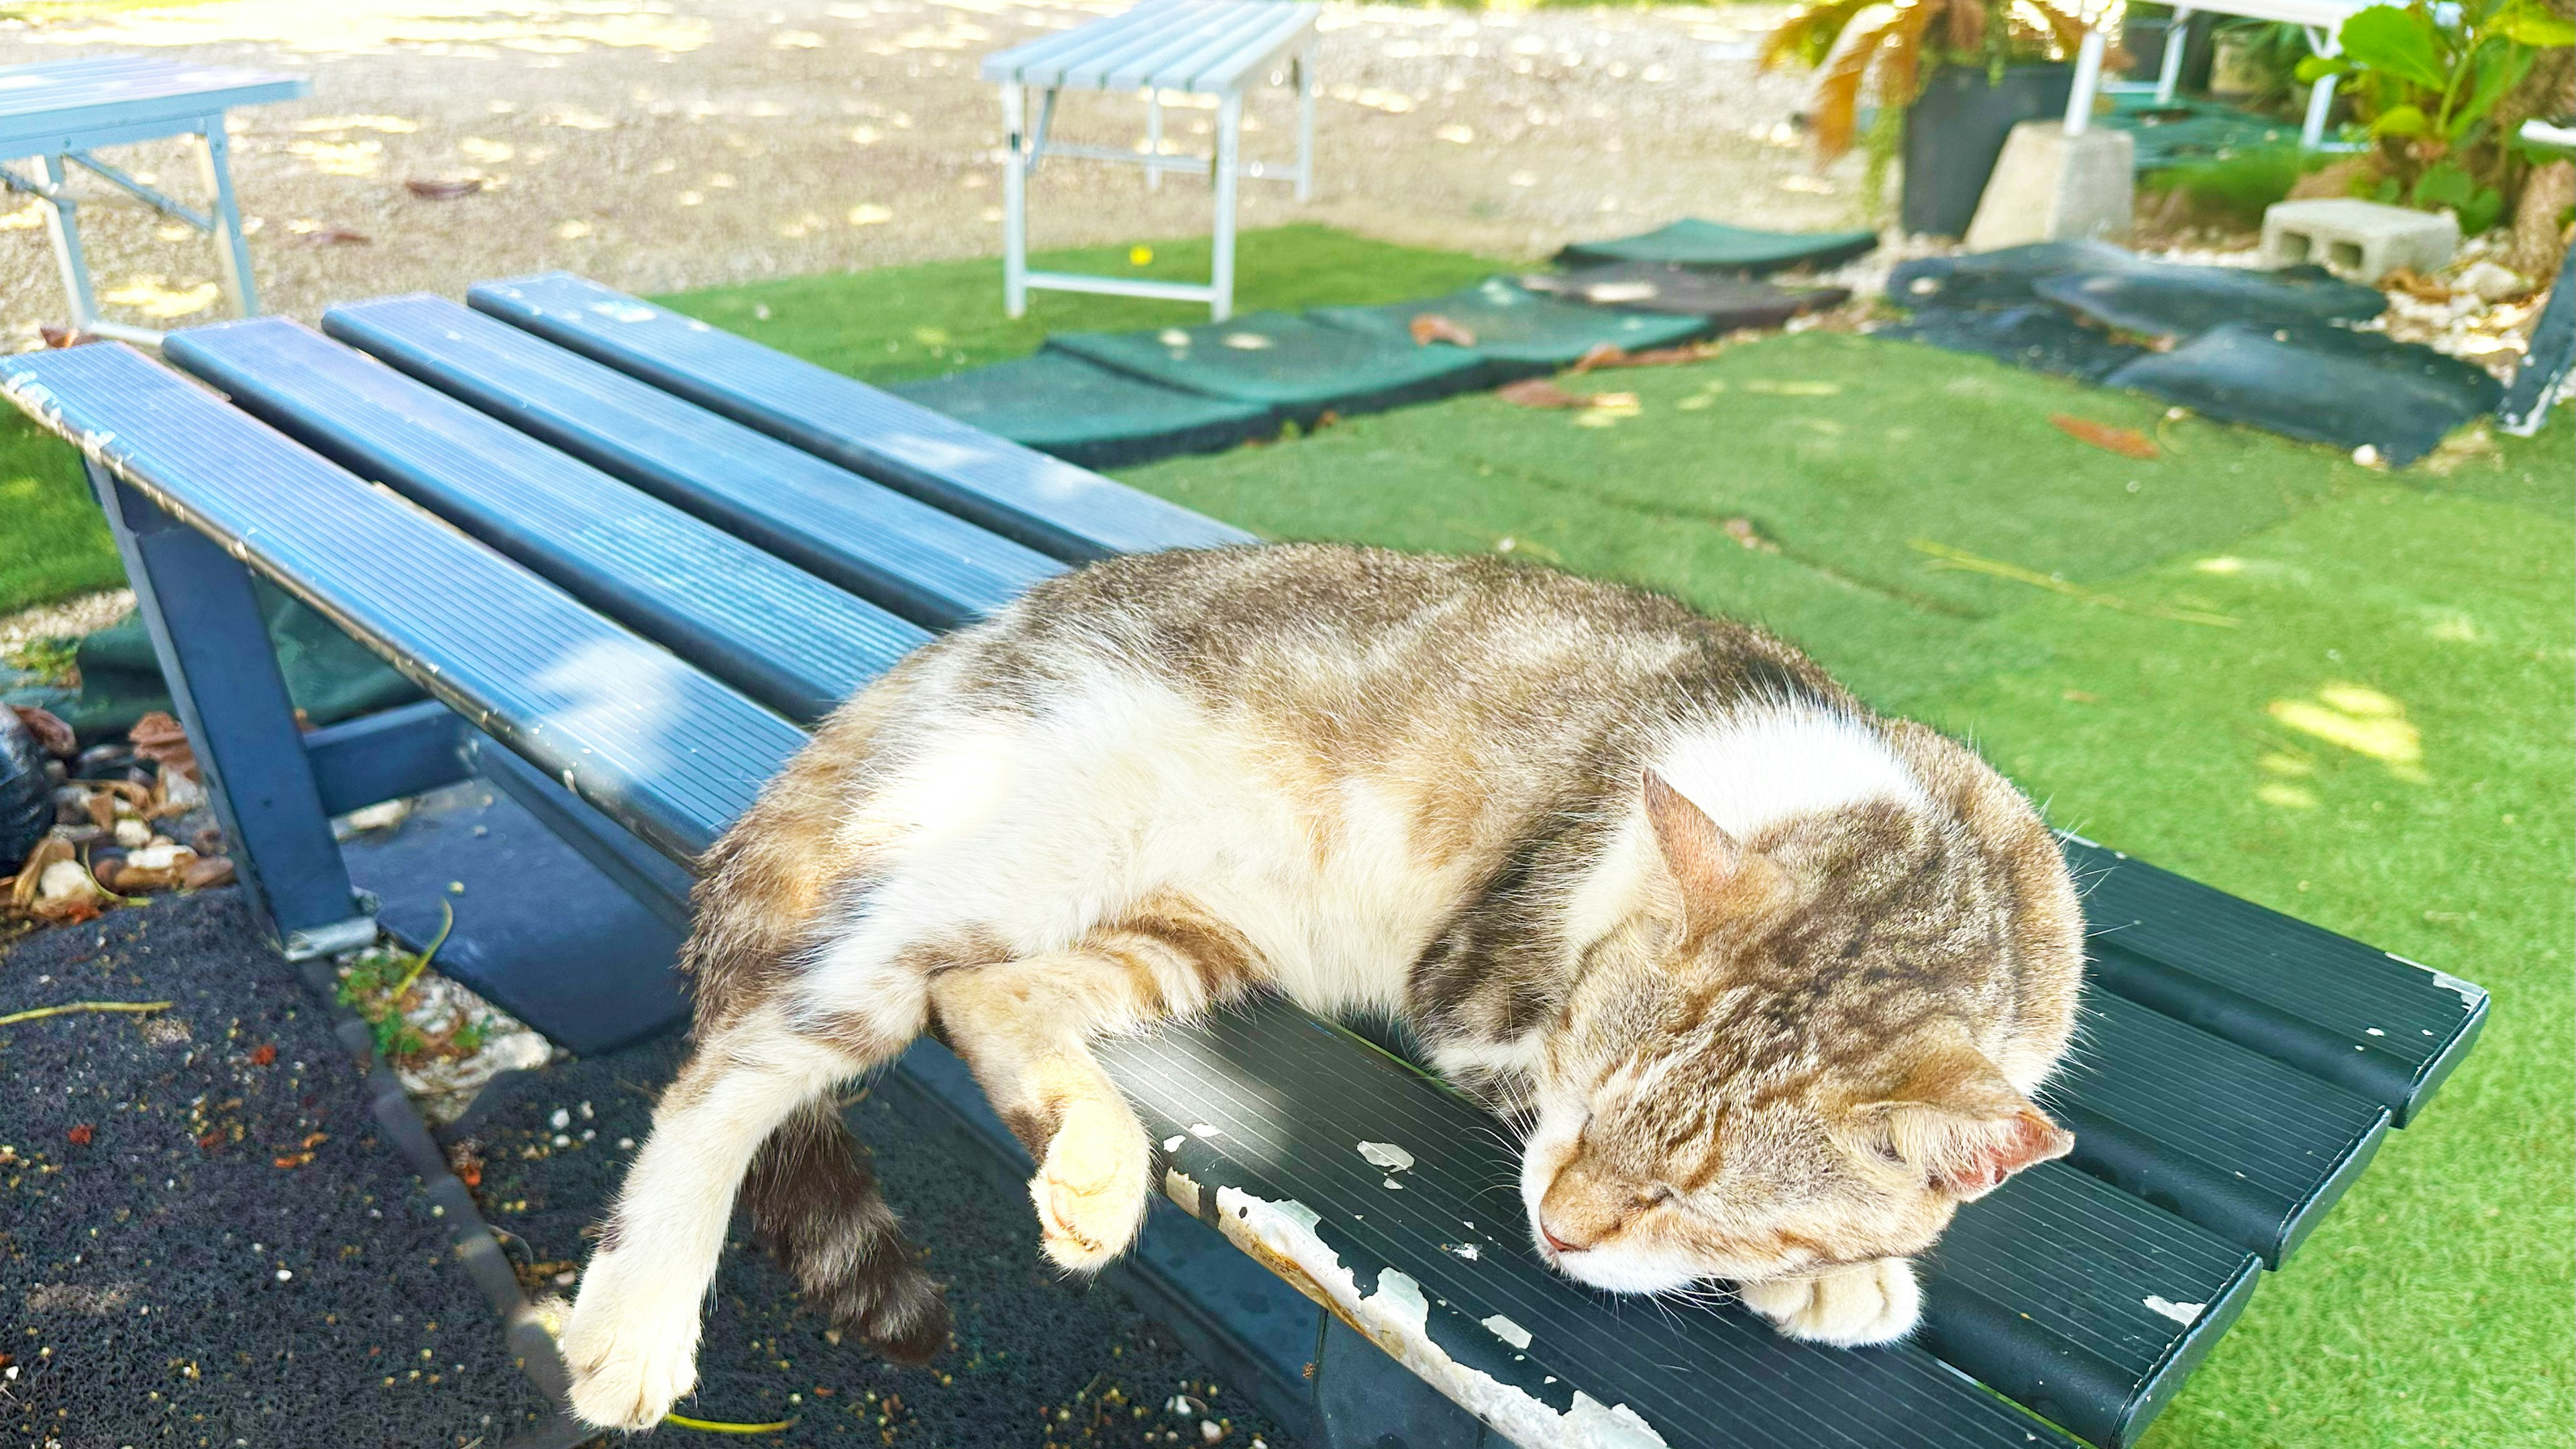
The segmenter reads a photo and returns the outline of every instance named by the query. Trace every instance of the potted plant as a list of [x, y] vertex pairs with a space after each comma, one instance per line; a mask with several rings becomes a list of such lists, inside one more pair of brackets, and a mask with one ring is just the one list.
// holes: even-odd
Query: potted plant
[[2339, 30], [2340, 55], [2311, 57], [2298, 68], [2302, 82], [2338, 74], [2372, 145], [2353, 189], [2385, 202], [2454, 211], [2464, 234], [2482, 233], [2504, 215], [2541, 150], [2517, 135], [2523, 119], [2557, 114], [2567, 103], [2569, 72], [2564, 53], [2576, 42], [2576, 24], [2536, 0], [2467, 0], [2438, 4], [2376, 5], [2348, 17]]
[[[1820, 159], [1830, 161], [1859, 141], [1859, 114], [1864, 85], [1874, 90], [1878, 108], [1866, 138], [1872, 163], [1870, 193], [1876, 199], [1884, 165], [1901, 151], [1904, 162], [1900, 220], [1907, 231], [1950, 236], [1963, 235], [2013, 124], [2063, 112], [2072, 88], [2072, 57], [2086, 30], [2082, 20], [2042, 0], [1807, 0], [1769, 37], [1763, 64], [1821, 68], [1810, 125]], [[2113, 55], [2106, 68], [2125, 66], [2126, 55]]]

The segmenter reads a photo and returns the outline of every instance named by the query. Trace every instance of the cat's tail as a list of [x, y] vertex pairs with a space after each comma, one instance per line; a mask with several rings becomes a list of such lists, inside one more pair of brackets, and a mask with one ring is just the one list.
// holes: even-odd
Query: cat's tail
[[879, 1191], [863, 1147], [846, 1128], [828, 1097], [808, 1103], [770, 1136], [757, 1153], [740, 1195], [756, 1231], [792, 1275], [801, 1292], [824, 1307], [838, 1327], [856, 1333], [889, 1360], [909, 1365], [926, 1364], [948, 1341], [952, 1319], [940, 1285], [930, 1277]]

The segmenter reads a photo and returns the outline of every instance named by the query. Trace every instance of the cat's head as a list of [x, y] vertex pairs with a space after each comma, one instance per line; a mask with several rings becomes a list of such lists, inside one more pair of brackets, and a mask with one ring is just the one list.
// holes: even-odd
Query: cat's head
[[1637, 847], [1644, 905], [1591, 947], [1565, 1012], [1545, 1040], [1522, 1184], [1534, 1236], [1548, 1261], [1577, 1280], [1616, 1291], [1657, 1293], [1705, 1279], [1756, 1281], [1925, 1250], [1957, 1210], [2020, 1169], [2067, 1152], [2074, 1141], [2028, 1098], [2068, 1041], [2080, 961], [2080, 914], [2062, 859], [2029, 803], [1965, 750], [1925, 731], [1895, 725], [1890, 736], [1923, 789], [1778, 819], [1738, 840], [1651, 770], [1645, 776]]

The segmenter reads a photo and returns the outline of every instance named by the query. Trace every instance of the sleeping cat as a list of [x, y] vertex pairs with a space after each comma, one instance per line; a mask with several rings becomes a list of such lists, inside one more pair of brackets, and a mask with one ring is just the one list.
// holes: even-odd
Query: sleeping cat
[[2033, 807], [1969, 751], [1921, 726], [1874, 716], [1789, 645], [1658, 596], [1542, 570], [1334, 546], [1293, 545], [1117, 557], [1045, 583], [991, 619], [927, 646], [841, 709], [705, 860], [686, 963], [696, 976], [696, 1051], [667, 1092], [588, 1268], [563, 1341], [578, 1415], [596, 1426], [650, 1427], [692, 1384], [700, 1315], [737, 1193], [805, 1291], [893, 1359], [919, 1363], [946, 1345], [949, 1316], [833, 1108], [835, 1084], [889, 1061], [935, 1019], [1041, 1168], [1030, 1186], [1050, 1258], [1093, 1271], [1130, 1245], [1147, 1205], [1154, 1147], [1086, 1044], [1270, 987], [1318, 1013], [1395, 1013], [1445, 1072], [1526, 1130], [1522, 1185], [1534, 1251], [1581, 1283], [1642, 1294], [1721, 1279], [1789, 1336], [1853, 1346], [1898, 1338], [1918, 1317], [1910, 1264], [1965, 1202], [2073, 1143], [2028, 1097], [2067, 1046], [2077, 993], [2080, 921], [2069, 874]]

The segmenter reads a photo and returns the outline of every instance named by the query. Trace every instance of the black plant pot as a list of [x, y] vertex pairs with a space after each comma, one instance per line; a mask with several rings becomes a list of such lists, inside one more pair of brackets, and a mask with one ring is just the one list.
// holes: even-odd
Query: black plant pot
[[1963, 237], [2012, 126], [2024, 121], [2062, 115], [2072, 90], [2073, 68], [2065, 63], [2010, 67], [1992, 84], [1984, 68], [1942, 67], [1931, 73], [1920, 97], [1907, 109], [1903, 141], [1902, 225], [1908, 233]]

